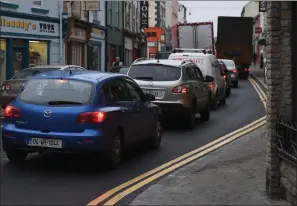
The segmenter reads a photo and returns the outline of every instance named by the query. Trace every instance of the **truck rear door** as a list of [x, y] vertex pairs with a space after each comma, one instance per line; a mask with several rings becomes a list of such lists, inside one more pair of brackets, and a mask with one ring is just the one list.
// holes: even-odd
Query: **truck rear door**
[[195, 48], [196, 42], [195, 43], [196, 36], [195, 38], [196, 32], [192, 25], [179, 25], [178, 28], [178, 37], [179, 47], [182, 48]]

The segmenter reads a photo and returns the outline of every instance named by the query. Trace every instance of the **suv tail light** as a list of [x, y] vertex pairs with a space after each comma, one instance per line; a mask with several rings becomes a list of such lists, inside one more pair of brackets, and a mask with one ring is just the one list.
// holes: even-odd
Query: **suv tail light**
[[2, 91], [6, 90], [10, 90], [11, 88], [10, 84], [4, 84], [1, 86], [1, 90], [4, 90]]
[[209, 82], [210, 89], [213, 91], [215, 87], [214, 83], [212, 81], [210, 84]]
[[189, 85], [187, 84], [182, 84], [184, 85], [180, 85], [173, 88], [172, 91], [174, 93], [189, 93]]
[[22, 117], [22, 113], [21, 110], [15, 107], [9, 105], [5, 107], [4, 112], [4, 117], [7, 118], [20, 118]]
[[250, 72], [250, 68], [245, 68], [245, 72], [246, 71]]
[[228, 78], [227, 77], [227, 75], [224, 75], [224, 79]]
[[89, 112], [81, 113], [78, 117], [77, 122], [80, 123], [101, 123], [106, 119], [107, 115], [106, 113], [101, 111], [96, 111], [98, 112]]
[[237, 73], [238, 71], [238, 69], [236, 67], [233, 71], [233, 73]]

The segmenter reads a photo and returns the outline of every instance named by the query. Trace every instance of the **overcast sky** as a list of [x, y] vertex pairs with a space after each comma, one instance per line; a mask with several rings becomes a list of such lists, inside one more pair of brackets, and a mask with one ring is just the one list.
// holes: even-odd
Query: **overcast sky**
[[249, 1], [178, 1], [182, 4], [187, 7], [187, 20], [190, 24], [192, 22], [196, 22], [213, 21], [214, 23], [214, 36], [217, 36], [217, 20], [218, 16], [240, 16], [243, 6]]

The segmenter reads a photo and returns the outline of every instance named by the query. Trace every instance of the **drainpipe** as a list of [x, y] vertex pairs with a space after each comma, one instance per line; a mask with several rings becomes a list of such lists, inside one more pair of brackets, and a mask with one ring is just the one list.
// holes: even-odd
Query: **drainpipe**
[[61, 0], [59, 2], [59, 10], [60, 26], [59, 24], [60, 28], [59, 31], [60, 35], [59, 33], [60, 39], [60, 63], [63, 64], [64, 64], [64, 56], [63, 52], [64, 54], [63, 47], [63, 1]]

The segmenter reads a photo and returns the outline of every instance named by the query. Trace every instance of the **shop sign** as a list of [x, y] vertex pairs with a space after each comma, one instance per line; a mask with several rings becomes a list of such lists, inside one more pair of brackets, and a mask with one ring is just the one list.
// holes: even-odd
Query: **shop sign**
[[255, 27], [255, 34], [261, 34], [262, 32], [262, 28], [260, 27]]
[[148, 9], [149, 11], [149, 2], [147, 1], [140, 1], [140, 26], [141, 30], [142, 28], [144, 29], [149, 27], [149, 20], [148, 16], [149, 12]]
[[82, 29], [74, 27], [73, 29], [72, 27], [72, 33], [69, 38], [74, 39], [76, 39], [86, 41], [86, 31]]
[[105, 31], [100, 29], [92, 28], [92, 30], [91, 37], [94, 38], [101, 39], [105, 39]]
[[41, 21], [31, 20], [26, 20], [18, 18], [10, 17], [3, 17], [2, 15], [0, 23], [1, 31], [2, 32], [7, 32], [18, 33], [23, 34], [23, 33], [27, 34], [44, 35], [55, 36], [59, 36], [59, 27], [58, 23], [54, 23]]
[[100, 9], [100, 1], [86, 1], [86, 10], [89, 11], [99, 11]]
[[157, 51], [158, 51], [158, 47], [149, 47], [149, 54], [152, 55], [156, 55]]

